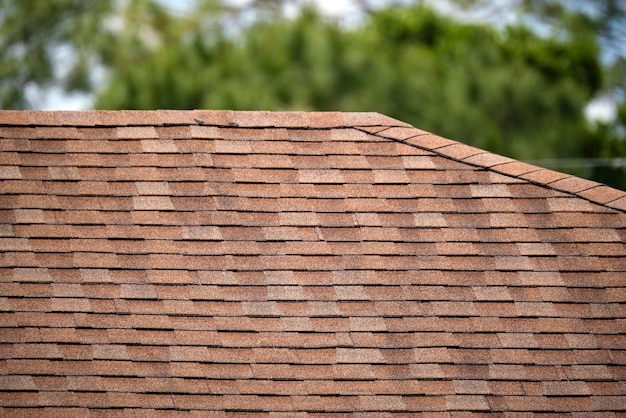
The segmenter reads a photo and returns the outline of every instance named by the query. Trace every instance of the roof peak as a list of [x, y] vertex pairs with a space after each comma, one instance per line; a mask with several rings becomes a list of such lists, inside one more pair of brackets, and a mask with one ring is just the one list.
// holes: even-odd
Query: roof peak
[[0, 126], [61, 127], [109, 127], [190, 125], [238, 128], [332, 129], [353, 128], [378, 137], [403, 143], [466, 164], [525, 181], [533, 184], [569, 194], [599, 205], [626, 212], [626, 192], [592, 181], [525, 163], [432, 134], [416, 128], [409, 124], [375, 112], [240, 111], [224, 110], [127, 110], [115, 111], [103, 110], [81, 111], [44, 111], [32, 110], [24, 111], [0, 110]]

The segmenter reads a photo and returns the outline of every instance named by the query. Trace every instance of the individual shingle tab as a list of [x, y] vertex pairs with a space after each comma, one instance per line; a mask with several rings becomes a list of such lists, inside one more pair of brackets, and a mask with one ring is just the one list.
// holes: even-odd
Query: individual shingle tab
[[325, 128], [344, 127], [344, 114], [340, 112], [311, 112], [304, 115], [308, 121], [308, 125], [307, 126], [319, 128]]
[[137, 139], [154, 138], [158, 138], [156, 130], [153, 126], [148, 126], [144, 127], [121, 127], [117, 128], [117, 137], [121, 139]]
[[551, 186], [557, 189], [564, 191], [568, 191], [574, 193], [579, 193], [593, 188], [599, 186], [599, 184], [595, 182], [583, 179], [572, 177], [567, 178], [550, 183]]
[[439, 148], [438, 147], [438, 151], [450, 157], [457, 159], [462, 160], [484, 153], [484, 151], [461, 143], [450, 145]]
[[138, 196], [133, 198], [133, 206], [135, 210], [173, 210], [174, 207], [169, 197], [153, 196]]
[[492, 167], [495, 171], [503, 174], [507, 174], [513, 176], [518, 176], [529, 175], [529, 174], [537, 171], [537, 167], [526, 163], [515, 161], [497, 165]]
[[306, 169], [302, 170], [298, 170], [298, 180], [302, 183], [334, 183], [343, 184], [345, 181], [342, 174], [341, 170], [335, 170], [331, 169], [321, 170]]
[[607, 206], [620, 210], [626, 211], [626, 197], [621, 197], [607, 203]]
[[[197, 123], [192, 112], [181, 110], [161, 110], [157, 111], [161, 124], [166, 126], [171, 125], [188, 125]], [[149, 123], [154, 124], [154, 121]]]
[[28, 119], [28, 124], [36, 126], [58, 126], [62, 125], [60, 118], [60, 113], [56, 112], [38, 111], [30, 111], [28, 112], [24, 112]]
[[622, 193], [618, 190], [602, 185], [597, 185], [597, 186], [589, 188], [579, 193], [581, 197], [584, 197], [594, 202], [603, 204], [607, 204], [616, 200], [622, 197]]
[[295, 111], [289, 112], [274, 112], [270, 115], [274, 126], [288, 128], [301, 128], [310, 126], [310, 122], [307, 116], [307, 112]]
[[474, 164], [485, 167], [490, 167], [494, 166], [508, 163], [513, 161], [513, 159], [495, 154], [487, 152], [483, 152], [481, 153], [477, 153], [463, 159], [466, 163]]
[[308, 416], [342, 414], [373, 416], [460, 416], [489, 413], [512, 415], [549, 414], [611, 416], [621, 413], [624, 403], [626, 344], [622, 317], [626, 302], [624, 229], [626, 194], [622, 191], [478, 150], [375, 113], [186, 111], [0, 112], [0, 255], [0, 414], [102, 416], [122, 413], [135, 416], [210, 415]]
[[194, 125], [190, 126], [191, 138], [220, 138], [220, 131], [218, 127], [212, 126]]
[[6, 110], [0, 113], [0, 125], [7, 125], [16, 126], [25, 125], [29, 125], [29, 115], [27, 112], [11, 110]]
[[0, 179], [4, 180], [17, 179], [21, 179], [22, 177], [19, 166], [15, 166], [3, 165], [4, 166], [0, 166]]
[[235, 126], [234, 119], [235, 112], [228, 110], [196, 110], [192, 112], [194, 117], [194, 121], [200, 125], [215, 126]]

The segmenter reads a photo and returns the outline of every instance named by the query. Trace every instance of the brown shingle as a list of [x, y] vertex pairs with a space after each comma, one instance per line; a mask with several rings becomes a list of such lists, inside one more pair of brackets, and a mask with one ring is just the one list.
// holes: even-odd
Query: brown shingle
[[608, 203], [607, 202], [607, 206], [624, 211], [626, 210], [626, 196], [624, 197], [618, 198]]
[[394, 139], [401, 140], [406, 140], [414, 137], [418, 135], [423, 134], [423, 131], [420, 131], [411, 127], [391, 127], [386, 129], [382, 130], [376, 132], [377, 136]]
[[12, 125], [16, 126], [23, 125], [28, 125], [31, 119], [31, 115], [28, 113], [19, 111], [11, 110], [7, 110], [0, 113], [0, 125]]
[[437, 151], [445, 155], [459, 160], [463, 160], [479, 154], [484, 153], [484, 151], [461, 143], [457, 143], [455, 144], [438, 148]]
[[478, 153], [465, 158], [462, 160], [471, 164], [475, 164], [484, 167], [491, 167], [499, 165], [508, 163], [513, 161], [513, 159], [506, 157], [494, 154], [487, 152], [481, 152], [483, 153]]
[[219, 414], [247, 409], [277, 415], [294, 416], [326, 412], [383, 414], [431, 411], [437, 417], [497, 412], [614, 413], [623, 404], [624, 370], [622, 310], [624, 302], [623, 192], [475, 149], [425, 132], [378, 114], [200, 111], [0, 113], [2, 143], [0, 154], [5, 195], [0, 197], [0, 247], [3, 251], [0, 286], [0, 383], [4, 405], [36, 408], [65, 406], [78, 415], [123, 412], [160, 416], [191, 410]]

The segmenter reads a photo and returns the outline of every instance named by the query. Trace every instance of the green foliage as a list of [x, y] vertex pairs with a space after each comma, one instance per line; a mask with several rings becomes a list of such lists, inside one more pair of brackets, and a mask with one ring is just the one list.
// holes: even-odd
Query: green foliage
[[547, 38], [538, 43], [537, 38], [527, 27], [514, 27], [507, 30], [508, 39], [503, 47], [511, 58], [520, 58], [531, 67], [538, 71], [549, 81], [558, 82], [565, 74], [583, 87], [588, 87], [590, 94], [598, 91], [602, 84], [602, 69], [598, 58], [599, 50], [594, 36], [584, 36], [580, 35], [568, 42], [559, 41], [554, 38]]
[[[102, 40], [103, 22], [112, 11], [110, 2], [97, 0], [0, 0], [0, 107], [19, 109], [29, 107], [25, 90], [30, 86], [46, 87], [59, 84], [69, 90], [90, 90], [89, 74], [93, 47]], [[55, 67], [61, 67], [66, 72], [59, 74]]]

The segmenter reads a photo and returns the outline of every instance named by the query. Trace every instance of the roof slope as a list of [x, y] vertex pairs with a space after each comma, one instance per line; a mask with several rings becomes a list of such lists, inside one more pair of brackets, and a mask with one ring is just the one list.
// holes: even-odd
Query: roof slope
[[381, 115], [362, 113], [287, 113], [218, 111], [26, 112], [1, 111], [0, 124], [0, 415], [170, 415], [175, 411], [254, 413], [284, 412], [287, 417], [346, 412], [429, 412], [442, 417], [454, 411], [583, 414], [613, 416], [626, 410], [626, 192], [508, 159], [430, 134]]

